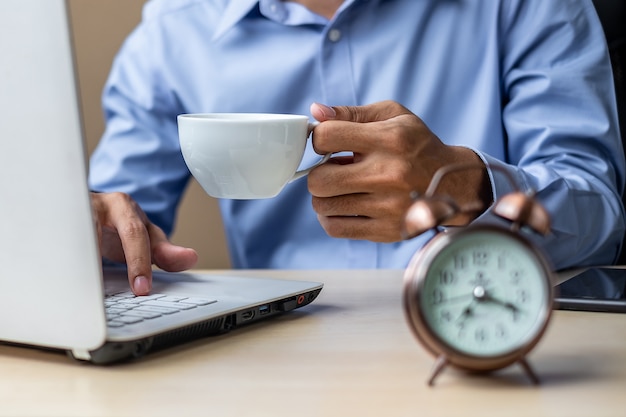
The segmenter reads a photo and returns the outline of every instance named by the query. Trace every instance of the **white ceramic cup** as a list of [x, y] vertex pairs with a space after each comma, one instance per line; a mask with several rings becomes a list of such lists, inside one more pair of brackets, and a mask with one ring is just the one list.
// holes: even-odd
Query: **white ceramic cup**
[[185, 161], [191, 173], [208, 194], [217, 198], [240, 199], [257, 199], [274, 197], [290, 182], [306, 175], [315, 167], [325, 162], [330, 158], [330, 154], [321, 156], [319, 161], [307, 169], [297, 170], [302, 160], [307, 141], [316, 124], [308, 123], [308, 117], [303, 115], [256, 113], [207, 113], [203, 114], [182, 114], [177, 117], [180, 147]]

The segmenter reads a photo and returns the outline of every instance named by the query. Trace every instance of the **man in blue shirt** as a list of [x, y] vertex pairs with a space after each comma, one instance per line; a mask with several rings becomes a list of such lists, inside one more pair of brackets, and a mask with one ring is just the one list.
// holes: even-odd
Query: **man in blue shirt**
[[619, 197], [624, 185], [624, 156], [619, 135], [610, 63], [601, 27], [590, 0], [236, 0], [153, 0], [146, 5], [141, 23], [124, 44], [115, 61], [102, 98], [108, 127], [91, 160], [90, 188], [101, 193], [92, 195], [105, 258], [128, 261], [130, 285], [138, 295], [150, 291], [150, 262], [172, 271], [192, 267], [198, 257], [192, 249], [173, 246], [166, 237], [173, 227], [176, 208], [190, 175], [178, 146], [176, 115], [183, 113], [218, 112], [263, 112], [309, 114], [321, 122], [304, 159], [303, 167], [320, 157], [314, 153], [345, 152], [311, 172], [308, 178], [291, 183], [275, 199], [219, 201], [234, 268], [404, 268], [413, 254], [432, 236], [429, 232], [403, 241], [401, 229], [412, 191], [423, 192], [438, 167], [461, 161], [481, 163], [486, 168], [454, 175], [440, 189], [460, 202], [482, 201], [487, 209], [473, 217], [456, 217], [449, 225], [463, 225], [473, 221], [495, 221], [487, 207], [513, 187], [494, 165], [509, 171], [521, 190], [535, 189], [553, 219], [550, 235], [536, 241], [545, 249], [555, 268], [613, 262], [619, 251], [624, 230], [624, 211]]

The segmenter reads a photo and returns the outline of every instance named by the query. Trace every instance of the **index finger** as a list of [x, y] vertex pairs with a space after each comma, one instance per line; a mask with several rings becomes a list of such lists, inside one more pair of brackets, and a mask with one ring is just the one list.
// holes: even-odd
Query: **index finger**
[[322, 154], [346, 152], [361, 153], [369, 152], [374, 149], [376, 140], [380, 138], [380, 128], [374, 123], [370, 123], [364, 124], [345, 121], [340, 121], [330, 120], [321, 123], [314, 129], [312, 142], [315, 152]]
[[135, 210], [131, 210], [127, 207], [120, 207], [117, 205], [111, 209], [110, 220], [112, 226], [116, 230], [122, 246], [127, 267], [128, 280], [131, 288], [136, 295], [146, 295], [150, 292], [152, 284], [152, 262], [150, 238], [145, 221], [139, 216]]
[[403, 115], [375, 122], [361, 123], [337, 120], [330, 120], [320, 123], [315, 129], [313, 135], [313, 146], [315, 151], [321, 154], [345, 152], [352, 152], [356, 154], [366, 154], [374, 152], [391, 154], [396, 155], [407, 151], [407, 147], [421, 132], [421, 127], [410, 118], [418, 119], [413, 115]]
[[139, 222], [135, 219], [131, 220], [125, 219], [121, 225], [117, 227], [118, 232], [126, 260], [128, 279], [131, 288], [136, 295], [148, 295], [152, 286], [152, 261], [150, 240], [148, 232], [144, 223]]
[[396, 102], [388, 100], [361, 106], [333, 106], [332, 108], [335, 113], [333, 120], [340, 120], [358, 123], [366, 123], [387, 120], [403, 114], [412, 114], [407, 108]]
[[313, 145], [316, 152], [321, 154], [342, 152], [367, 153], [374, 151], [383, 151], [387, 146], [397, 149], [398, 143], [394, 142], [403, 137], [406, 129], [414, 122], [408, 118], [418, 118], [404, 106], [392, 101], [385, 101], [364, 106], [335, 106], [330, 108], [334, 114], [332, 118], [325, 118], [315, 129], [313, 137]]

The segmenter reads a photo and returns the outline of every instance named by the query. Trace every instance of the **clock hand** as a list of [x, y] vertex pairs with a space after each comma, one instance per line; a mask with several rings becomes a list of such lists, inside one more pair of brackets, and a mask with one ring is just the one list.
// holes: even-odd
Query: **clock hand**
[[470, 304], [465, 309], [464, 308], [462, 313], [457, 319], [456, 321], [462, 328], [466, 320], [474, 314], [474, 310], [472, 308], [472, 304]]
[[461, 294], [463, 295], [459, 295], [449, 298], [444, 298], [441, 302], [445, 303], [449, 302], [453, 302], [457, 301], [464, 300], [471, 298], [473, 296], [470, 294]]
[[466, 320], [470, 317], [474, 315], [473, 305], [475, 301], [482, 302], [486, 292], [482, 286], [476, 286], [473, 291], [471, 295], [454, 297], [455, 298], [465, 297], [471, 296], [472, 300], [470, 304], [464, 309], [462, 313], [457, 320], [457, 322], [462, 328]]
[[516, 306], [510, 302], [503, 301], [499, 299], [494, 297], [490, 294], [487, 292], [485, 297], [486, 301], [489, 301], [503, 306], [506, 308], [515, 312], [520, 312], [520, 309]]
[[474, 288], [473, 295], [477, 301], [482, 302], [491, 302], [502, 306], [512, 311], [515, 316], [521, 312], [519, 308], [510, 302], [503, 301], [499, 299], [494, 297], [486, 290], [482, 286], [478, 286]]

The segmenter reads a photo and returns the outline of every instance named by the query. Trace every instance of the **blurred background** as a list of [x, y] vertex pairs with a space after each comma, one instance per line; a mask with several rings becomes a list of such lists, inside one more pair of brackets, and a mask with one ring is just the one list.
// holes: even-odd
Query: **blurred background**
[[[104, 124], [100, 101], [102, 89], [114, 57], [125, 38], [140, 21], [142, 8], [146, 0], [69, 0], [73, 30], [84, 124], [89, 155], [97, 144], [104, 130]], [[221, 218], [217, 206], [217, 201], [206, 194], [193, 179], [181, 205], [172, 239], [175, 243], [196, 249], [199, 254], [198, 268], [217, 269], [230, 267]]]

